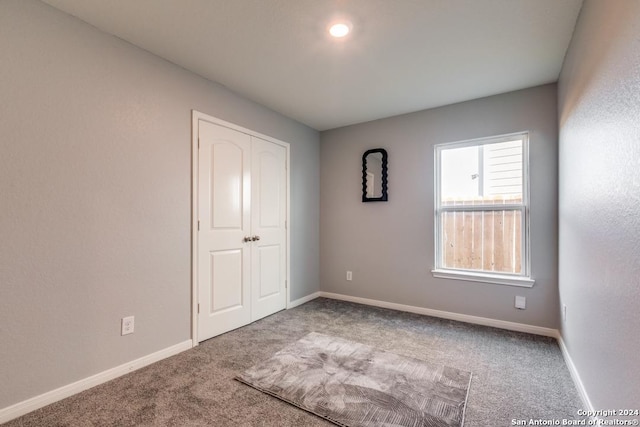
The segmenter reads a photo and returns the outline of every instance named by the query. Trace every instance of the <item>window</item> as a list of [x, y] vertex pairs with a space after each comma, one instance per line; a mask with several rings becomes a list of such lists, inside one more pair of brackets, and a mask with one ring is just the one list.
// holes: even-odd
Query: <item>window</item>
[[435, 212], [436, 258], [433, 273], [435, 277], [452, 278], [529, 287], [533, 285], [529, 272], [528, 216], [529, 212], [528, 189], [528, 133], [520, 133], [473, 140], [435, 145]]

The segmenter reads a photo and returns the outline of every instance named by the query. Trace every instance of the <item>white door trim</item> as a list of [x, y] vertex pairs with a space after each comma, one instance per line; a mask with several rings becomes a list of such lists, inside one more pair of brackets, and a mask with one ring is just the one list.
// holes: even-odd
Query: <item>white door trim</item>
[[199, 166], [198, 157], [199, 121], [201, 120], [225, 127], [265, 140], [284, 147], [286, 151], [286, 244], [286, 308], [290, 307], [290, 291], [291, 287], [290, 274], [290, 162], [290, 147], [289, 143], [271, 137], [217, 118], [192, 109], [192, 208], [191, 241], [192, 245], [191, 254], [192, 269], [191, 274], [192, 301], [191, 320], [191, 338], [193, 347], [198, 346], [198, 262], [197, 258], [198, 248], [198, 178]]

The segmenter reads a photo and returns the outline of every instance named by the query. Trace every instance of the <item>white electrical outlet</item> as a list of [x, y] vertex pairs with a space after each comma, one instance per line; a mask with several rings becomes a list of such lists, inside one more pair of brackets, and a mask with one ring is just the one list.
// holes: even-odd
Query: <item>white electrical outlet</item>
[[352, 271], [347, 271], [346, 274], [346, 280], [348, 281], [352, 281]]
[[515, 307], [522, 310], [526, 309], [526, 298], [523, 296], [516, 296], [515, 299]]
[[130, 316], [122, 318], [121, 325], [121, 335], [125, 335], [134, 333], [134, 316]]
[[562, 313], [563, 321], [565, 321], [566, 323], [567, 317], [567, 308], [566, 304], [563, 304], [562, 307]]

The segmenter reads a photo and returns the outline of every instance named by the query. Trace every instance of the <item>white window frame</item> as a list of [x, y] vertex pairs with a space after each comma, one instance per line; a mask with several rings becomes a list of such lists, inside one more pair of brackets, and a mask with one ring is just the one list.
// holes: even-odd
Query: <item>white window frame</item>
[[[453, 279], [515, 286], [524, 287], [532, 287], [535, 282], [530, 273], [530, 246], [529, 213], [530, 209], [529, 188], [529, 131], [440, 144], [434, 146], [434, 215], [435, 265], [432, 271], [433, 276], [437, 278]], [[440, 180], [441, 164], [441, 154], [444, 150], [511, 141], [515, 139], [522, 139], [523, 185], [522, 204], [516, 204], [488, 205], [490, 204], [446, 206], [441, 206], [441, 184]], [[461, 269], [444, 268], [442, 245], [443, 241], [441, 221], [443, 212], [460, 211], [486, 211], [489, 210], [495, 211], [512, 210], [520, 210], [522, 220], [521, 233], [521, 259], [522, 265], [520, 274]]]

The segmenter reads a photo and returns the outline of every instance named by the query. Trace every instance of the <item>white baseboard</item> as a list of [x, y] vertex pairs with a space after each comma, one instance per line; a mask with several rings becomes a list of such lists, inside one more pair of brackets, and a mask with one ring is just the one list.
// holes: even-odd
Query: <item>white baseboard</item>
[[462, 314], [431, 309], [388, 302], [333, 293], [321, 292], [319, 296], [334, 299], [358, 303], [367, 305], [425, 315], [463, 322], [493, 327], [503, 329], [557, 338], [559, 332], [555, 329], [499, 320]]
[[565, 344], [561, 334], [558, 331], [557, 339], [565, 361], [574, 383], [584, 406], [587, 411], [594, 411], [594, 408], [588, 396], [586, 389], [576, 368]]
[[4, 423], [50, 404], [121, 376], [156, 362], [192, 348], [192, 340], [187, 340], [178, 344], [99, 373], [75, 382], [15, 404], [6, 408], [0, 409], [0, 424]]
[[311, 294], [293, 301], [289, 302], [287, 309], [291, 309], [317, 298], [321, 296], [321, 292], [316, 292]]

